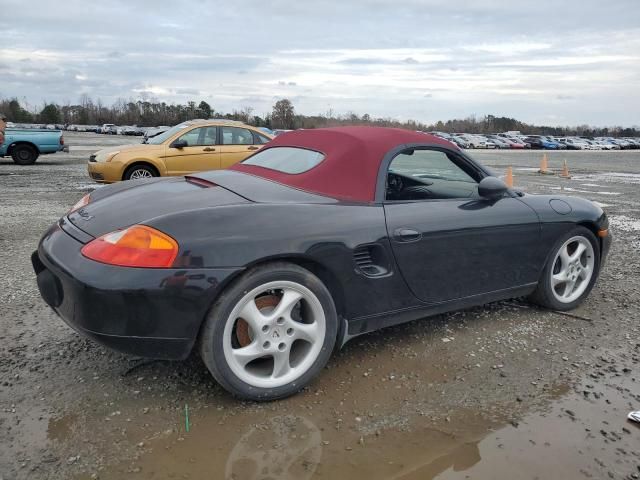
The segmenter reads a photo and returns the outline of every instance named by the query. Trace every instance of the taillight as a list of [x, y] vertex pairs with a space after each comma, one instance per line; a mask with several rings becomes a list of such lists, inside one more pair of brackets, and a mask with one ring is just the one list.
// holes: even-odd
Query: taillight
[[173, 238], [151, 227], [140, 225], [135, 225], [126, 229], [113, 232], [102, 236], [86, 244], [81, 251], [84, 256], [92, 260], [106, 264], [130, 267], [161, 268], [171, 267], [178, 253], [178, 244]]
[[62, 134], [60, 137], [60, 145], [64, 145], [64, 138]]
[[82, 208], [90, 203], [90, 194], [86, 194], [69, 210], [67, 214], [69, 214], [73, 212]]

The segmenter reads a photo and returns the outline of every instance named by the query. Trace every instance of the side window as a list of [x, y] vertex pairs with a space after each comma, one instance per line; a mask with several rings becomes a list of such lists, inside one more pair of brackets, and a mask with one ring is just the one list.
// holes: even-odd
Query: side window
[[237, 127], [222, 127], [222, 143], [225, 145], [253, 145], [254, 141], [252, 132], [246, 129]]
[[200, 136], [204, 128], [194, 128], [179, 137], [178, 140], [182, 141], [186, 141], [189, 147], [196, 146], [200, 145]]
[[202, 146], [215, 145], [216, 143], [217, 127], [198, 127], [200, 128], [195, 128], [184, 134], [179, 137], [178, 140], [183, 140], [187, 142], [188, 146]]
[[201, 139], [201, 144], [207, 146], [212, 145], [216, 145], [217, 141], [217, 127], [203, 127], [204, 133], [203, 137]]
[[254, 136], [254, 144], [261, 145], [259, 144], [264, 144], [268, 143], [271, 139], [267, 137], [256, 132], [253, 132]]
[[401, 153], [392, 160], [387, 175], [386, 200], [426, 200], [431, 199], [478, 198], [477, 184], [479, 179], [477, 174], [454, 155], [437, 150], [421, 149], [411, 149]]

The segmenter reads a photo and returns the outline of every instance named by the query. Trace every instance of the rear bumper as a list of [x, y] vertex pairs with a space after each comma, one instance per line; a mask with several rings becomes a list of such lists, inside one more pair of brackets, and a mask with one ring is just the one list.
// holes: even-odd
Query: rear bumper
[[81, 334], [118, 351], [146, 357], [168, 359], [183, 359], [189, 355], [196, 340], [202, 321], [225, 280], [242, 269], [151, 269], [118, 267], [102, 264], [85, 258], [79, 251], [83, 244], [56, 225], [46, 233], [32, 259], [41, 296], [66, 323]]

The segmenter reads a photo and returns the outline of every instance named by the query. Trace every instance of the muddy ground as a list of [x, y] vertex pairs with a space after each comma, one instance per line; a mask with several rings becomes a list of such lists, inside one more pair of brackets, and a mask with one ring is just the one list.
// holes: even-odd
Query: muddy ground
[[626, 420], [627, 413], [640, 407], [640, 152], [570, 152], [549, 154], [551, 168], [558, 168], [565, 157], [574, 177], [570, 180], [535, 174], [541, 152], [473, 152], [474, 156], [500, 173], [513, 164], [516, 184], [528, 192], [577, 194], [601, 203], [610, 216], [615, 243], [598, 285], [573, 317], [537, 309], [518, 299], [410, 323], [357, 338], [335, 355], [319, 379], [294, 398], [266, 404], [244, 403], [233, 399], [214, 382], [197, 356], [183, 362], [151, 362], [115, 353], [82, 338], [62, 323], [39, 298], [29, 258], [42, 232], [93, 186], [86, 174], [86, 159], [94, 147], [139, 140], [74, 133], [65, 135], [72, 152], [43, 157], [32, 167], [18, 167], [8, 159], [0, 159], [0, 386], [0, 479], [105, 479], [206, 479], [311, 478], [426, 479], [640, 478], [640, 427]]

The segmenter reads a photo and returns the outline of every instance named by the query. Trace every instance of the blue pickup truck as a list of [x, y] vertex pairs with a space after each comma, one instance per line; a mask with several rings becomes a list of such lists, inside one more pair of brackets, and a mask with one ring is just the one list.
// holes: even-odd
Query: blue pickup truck
[[27, 129], [7, 128], [5, 132], [5, 141], [0, 147], [0, 157], [11, 156], [14, 162], [19, 165], [30, 165], [34, 163], [41, 154], [49, 154], [64, 150], [68, 151], [64, 144], [64, 140], [61, 130]]

